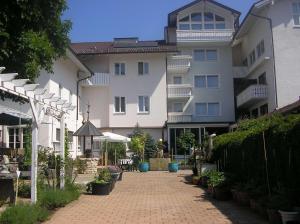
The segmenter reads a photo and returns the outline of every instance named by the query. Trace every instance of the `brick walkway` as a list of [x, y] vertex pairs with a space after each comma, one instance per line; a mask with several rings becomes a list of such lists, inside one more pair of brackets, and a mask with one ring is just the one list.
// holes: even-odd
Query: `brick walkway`
[[186, 171], [182, 171], [176, 174], [172, 174], [167, 172], [129, 173], [124, 173], [123, 181], [117, 183], [115, 188], [109, 196], [102, 196], [82, 195], [79, 200], [72, 203], [66, 207], [58, 210], [47, 223], [64, 224], [62, 223], [81, 224], [87, 224], [91, 223], [104, 224], [114, 223], [127, 224], [132, 224], [136, 223], [143, 224], [153, 223], [154, 224], [163, 223], [168, 224], [172, 223], [189, 224], [195, 223], [200, 224], [219, 224], [228, 223], [251, 224], [266, 224], [261, 219], [247, 209], [241, 208], [230, 202], [220, 202], [212, 200], [205, 195], [204, 191], [197, 187], [185, 183], [184, 176], [191, 173]]

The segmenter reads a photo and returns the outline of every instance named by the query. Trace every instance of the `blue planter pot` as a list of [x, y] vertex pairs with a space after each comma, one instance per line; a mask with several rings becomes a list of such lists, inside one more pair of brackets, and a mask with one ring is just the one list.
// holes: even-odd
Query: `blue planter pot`
[[168, 167], [169, 172], [177, 172], [179, 168], [178, 163], [170, 163], [169, 162]]
[[142, 172], [148, 172], [149, 170], [149, 164], [146, 162], [142, 162], [144, 163], [140, 163], [139, 166], [139, 171]]

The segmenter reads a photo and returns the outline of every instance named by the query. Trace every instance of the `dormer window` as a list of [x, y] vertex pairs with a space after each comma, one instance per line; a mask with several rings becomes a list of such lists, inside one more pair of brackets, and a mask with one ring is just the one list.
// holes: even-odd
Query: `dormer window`
[[225, 19], [225, 18], [211, 12], [194, 12], [196, 13], [191, 13], [190, 15], [180, 18], [178, 22], [178, 26], [179, 30], [204, 30], [224, 29], [226, 28]]

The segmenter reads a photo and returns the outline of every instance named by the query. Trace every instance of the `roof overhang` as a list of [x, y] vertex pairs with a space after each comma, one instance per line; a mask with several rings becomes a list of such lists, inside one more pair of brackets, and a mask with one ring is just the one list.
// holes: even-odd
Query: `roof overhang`
[[93, 73], [86, 65], [79, 60], [74, 52], [71, 48], [72, 47], [68, 47], [66, 51], [66, 54], [69, 59], [83, 72], [88, 76], [91, 76]]
[[257, 17], [253, 16], [258, 14], [264, 9], [271, 4], [274, 4], [274, 0], [260, 0], [252, 5], [252, 6], [245, 17], [236, 33], [234, 37], [233, 43], [233, 47], [234, 46], [240, 43], [242, 38], [246, 35], [253, 25], [254, 23], [257, 19]]
[[168, 26], [170, 27], [174, 27], [176, 24], [177, 18], [177, 14], [182, 11], [191, 7], [192, 7], [197, 4], [201, 2], [209, 3], [222, 8], [228, 11], [229, 11], [237, 17], [237, 20], [241, 14], [242, 13], [238, 11], [225, 5], [224, 5], [213, 0], [196, 0], [192, 2], [180, 8], [179, 8], [168, 14]]

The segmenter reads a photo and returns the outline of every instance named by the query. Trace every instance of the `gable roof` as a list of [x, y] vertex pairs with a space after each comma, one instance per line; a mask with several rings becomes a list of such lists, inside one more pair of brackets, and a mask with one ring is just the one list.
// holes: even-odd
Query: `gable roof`
[[220, 3], [216, 1], [212, 0], [196, 0], [184, 6], [177, 9], [170, 13], [169, 12], [168, 19], [168, 26], [171, 27], [175, 25], [174, 22], [177, 20], [175, 19], [174, 21], [174, 19], [180, 11], [182, 11], [199, 3], [203, 1], [204, 2], [208, 2], [213, 4], [226, 10], [230, 11], [234, 14], [238, 15], [239, 17], [241, 14], [242, 13], [234, 9]]
[[122, 43], [122, 45], [116, 44], [116, 42], [90, 42], [72, 43], [70, 46], [76, 55], [82, 55], [105, 54], [117, 54], [140, 53], [158, 53], [177, 52], [176, 44], [168, 44], [163, 40], [158, 41], [139, 41], [135, 43]]

